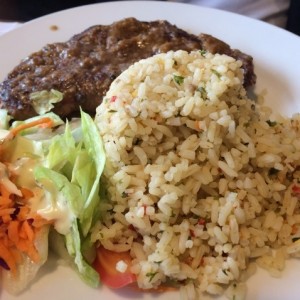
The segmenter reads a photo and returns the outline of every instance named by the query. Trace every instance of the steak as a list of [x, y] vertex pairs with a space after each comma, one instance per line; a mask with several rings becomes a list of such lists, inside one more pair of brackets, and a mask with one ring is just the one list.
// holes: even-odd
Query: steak
[[193, 35], [165, 21], [142, 22], [134, 18], [128, 18], [108, 25], [97, 25], [89, 28], [81, 33], [74, 36], [66, 42], [48, 44], [39, 51], [32, 54], [26, 58], [10, 72], [0, 86], [0, 108], [5, 108], [14, 119], [23, 120], [36, 115], [29, 96], [32, 92], [55, 89], [63, 93], [63, 100], [55, 105], [53, 111], [63, 118], [69, 118], [79, 115], [80, 108], [91, 115], [95, 114], [96, 108], [101, 102], [112, 81], [123, 71], [138, 60], [171, 50], [183, 50], [190, 51], [200, 49], [215, 53], [226, 54], [242, 61], [244, 72], [244, 87], [254, 86], [256, 80], [252, 57], [232, 48], [226, 43], [207, 34]]

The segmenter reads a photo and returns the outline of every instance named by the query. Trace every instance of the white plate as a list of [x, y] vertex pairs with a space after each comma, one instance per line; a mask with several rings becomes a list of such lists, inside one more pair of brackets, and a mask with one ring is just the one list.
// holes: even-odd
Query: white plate
[[[115, 2], [92, 5], [72, 9], [49, 15], [27, 23], [13, 31], [0, 37], [0, 81], [25, 56], [39, 49], [47, 43], [65, 41], [73, 35], [94, 24], [107, 24], [125, 17], [135, 17], [141, 20], [149, 21], [159, 19], [165, 19], [188, 31], [197, 34], [201, 32], [211, 34], [229, 43], [232, 47], [237, 48], [253, 56], [255, 63], [255, 70], [258, 77], [256, 89], [259, 92], [267, 88], [267, 103], [282, 113], [290, 115], [300, 110], [300, 89], [298, 84], [300, 76], [300, 38], [288, 32], [265, 23], [242, 16], [218, 10], [183, 4], [178, 4], [163, 2], [139, 2], [130, 1], [126, 2]], [[13, 297], [3, 292], [0, 296], [2, 300], [11, 300], [16, 299], [29, 300], [52, 299], [59, 300], [72, 299], [107, 300], [136, 299], [152, 299], [163, 300], [180, 298], [178, 293], [171, 293], [157, 295], [134, 293], [126, 290], [112, 291], [106, 288], [92, 289], [88, 287], [78, 278], [77, 274], [65, 266], [58, 265], [54, 259], [50, 259], [46, 266], [41, 271], [36, 281], [20, 297]], [[281, 279], [271, 278], [266, 272], [259, 270], [248, 282], [248, 295], [247, 299], [272, 300], [286, 299], [293, 300], [299, 299], [300, 289], [299, 281], [300, 275], [300, 261], [289, 261]], [[50, 30], [53, 25], [58, 27], [57, 31]]]

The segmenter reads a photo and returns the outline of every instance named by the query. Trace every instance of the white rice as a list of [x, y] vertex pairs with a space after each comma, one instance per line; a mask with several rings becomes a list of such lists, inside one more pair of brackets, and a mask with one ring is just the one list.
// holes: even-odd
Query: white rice
[[[104, 175], [110, 206], [102, 221], [95, 225], [91, 238], [114, 251], [130, 251], [133, 260], [131, 269], [137, 276], [139, 286], [146, 289], [155, 288], [169, 280], [180, 282], [182, 298], [197, 299], [204, 294], [219, 295], [224, 293], [229, 299], [243, 299], [247, 293], [244, 280], [254, 273], [253, 259], [274, 276], [278, 276], [284, 267], [286, 257], [300, 255], [300, 244], [296, 240], [300, 222], [299, 195], [297, 191], [299, 176], [300, 144], [299, 117], [274, 119], [271, 110], [248, 98], [243, 86], [243, 73], [240, 62], [228, 56], [208, 53], [177, 51], [159, 55], [140, 61], [121, 74], [112, 84], [103, 102], [97, 109], [96, 122], [105, 144], [107, 159]], [[117, 267], [122, 271], [125, 267], [121, 262]]]

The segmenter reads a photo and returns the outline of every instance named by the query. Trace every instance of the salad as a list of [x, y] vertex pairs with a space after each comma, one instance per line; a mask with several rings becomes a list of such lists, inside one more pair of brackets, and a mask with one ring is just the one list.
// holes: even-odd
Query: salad
[[17, 294], [25, 289], [48, 258], [49, 239], [50, 247], [67, 259], [73, 266], [84, 281], [92, 287], [97, 287], [100, 281], [99, 273], [93, 266], [95, 259], [97, 245], [90, 243], [89, 232], [95, 221], [101, 217], [101, 188], [100, 179], [105, 163], [105, 155], [101, 139], [97, 137], [98, 131], [91, 117], [82, 111], [81, 118], [65, 123], [56, 115], [52, 113], [47, 113], [21, 122], [17, 121], [9, 125], [9, 117], [5, 111], [1, 111], [0, 150], [0, 264], [1, 280], [4, 289], [13, 294]]

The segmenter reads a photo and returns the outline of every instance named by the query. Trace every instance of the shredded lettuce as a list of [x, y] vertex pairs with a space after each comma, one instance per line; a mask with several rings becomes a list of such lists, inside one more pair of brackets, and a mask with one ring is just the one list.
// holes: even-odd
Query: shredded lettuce
[[38, 115], [43, 115], [50, 111], [54, 107], [53, 103], [57, 103], [63, 100], [63, 93], [60, 92], [54, 89], [49, 90], [51, 91], [44, 90], [31, 93], [29, 97], [32, 102], [32, 105]]
[[[47, 159], [45, 163], [47, 167], [56, 171], [62, 171], [64, 167], [68, 162], [72, 165], [74, 165], [75, 159], [78, 152], [76, 148], [76, 143], [69, 126], [67, 122], [65, 132], [63, 135], [58, 135], [53, 138], [50, 145], [48, 154]], [[80, 143], [77, 148], [80, 149]], [[70, 179], [70, 176], [67, 177]]]
[[[95, 165], [95, 171], [96, 175], [93, 182], [89, 175], [93, 174], [89, 172], [88, 168], [80, 168], [76, 170], [77, 174], [81, 173], [85, 176], [84, 179], [81, 175], [81, 181], [83, 185], [83, 189], [90, 191], [87, 199], [85, 202], [83, 212], [80, 219], [83, 235], [86, 236], [90, 229], [93, 222], [93, 218], [96, 213], [96, 208], [98, 204], [99, 200], [99, 188], [100, 178], [102, 174], [104, 168], [105, 162], [105, 153], [103, 144], [101, 138], [94, 138], [100, 135], [99, 134], [97, 128], [92, 119], [89, 115], [83, 113], [81, 114], [82, 122], [83, 142], [88, 153]], [[90, 190], [86, 188], [91, 185], [92, 182], [92, 186]], [[78, 179], [79, 176], [75, 177]]]
[[9, 116], [7, 111], [4, 109], [0, 109], [0, 129], [8, 129], [9, 127], [9, 121], [11, 120], [11, 116]]
[[[7, 141], [2, 144], [3, 154], [3, 159], [6, 161], [13, 162], [22, 157], [34, 157], [38, 158], [42, 160], [47, 154], [49, 149], [49, 145], [52, 143], [52, 139], [55, 134], [51, 129], [41, 129], [38, 127], [34, 127], [29, 129], [25, 129], [12, 140]], [[38, 116], [28, 119], [24, 121], [13, 121], [11, 128], [15, 128], [15, 127], [24, 123], [29, 123], [43, 117], [48, 117], [52, 119], [54, 126], [64, 125], [64, 122], [56, 114], [52, 113], [48, 113], [43, 116]], [[37, 134], [35, 134], [39, 131], [38, 137]]]
[[81, 248], [82, 240], [79, 230], [78, 225], [76, 220], [72, 223], [72, 227], [70, 233], [66, 235], [66, 246], [69, 253], [74, 259], [76, 265], [80, 276], [87, 284], [93, 287], [97, 287], [99, 285], [100, 277], [99, 279], [99, 274], [87, 263], [83, 257]]
[[[30, 123], [31, 122], [37, 120], [41, 118], [47, 117], [52, 119], [54, 128], [55, 127], [61, 125], [65, 124], [64, 123], [61, 118], [57, 115], [51, 112], [50, 112], [41, 116], [37, 116], [27, 119], [23, 121], [14, 121], [11, 126], [11, 128], [14, 128], [22, 124]], [[26, 135], [34, 133], [39, 130], [39, 127], [32, 127], [34, 128], [27, 129], [22, 131], [22, 135]], [[47, 134], [45, 137], [46, 140], [47, 136]]]
[[[31, 122], [42, 117], [48, 117], [52, 119], [57, 129], [53, 130], [49, 128], [43, 129], [36, 127], [24, 130], [13, 139], [1, 143], [2, 157], [5, 161], [14, 162], [24, 157], [34, 160], [34, 178], [37, 184], [44, 189], [39, 201], [34, 204], [37, 211], [42, 216], [54, 222], [54, 229], [59, 237], [63, 239], [65, 249], [72, 261], [71, 265], [76, 268], [82, 279], [92, 287], [98, 286], [100, 279], [98, 274], [90, 265], [95, 254], [95, 246], [90, 239], [90, 229], [97, 220], [100, 213], [101, 196], [104, 192], [100, 188], [100, 180], [105, 164], [105, 154], [103, 145], [96, 126], [92, 118], [81, 110], [81, 119], [75, 122], [65, 123], [56, 115], [50, 112], [42, 116], [37, 116], [24, 121], [16, 121], [12, 124], [12, 128], [23, 123]], [[0, 109], [0, 117], [1, 127], [8, 128], [9, 116]], [[1, 129], [5, 133], [7, 129]]]
[[[69, 212], [69, 216], [63, 215], [64, 220], [69, 217], [69, 222], [64, 221], [57, 219], [56, 221], [63, 221], [67, 227], [66, 229], [65, 226], [61, 227], [54, 222], [54, 227], [59, 233], [64, 235], [66, 248], [69, 254], [74, 261], [74, 265], [77, 266], [77, 269], [80, 276], [86, 283], [93, 287], [97, 287], [99, 283], [99, 275], [85, 260], [82, 253], [82, 244], [84, 239], [82, 238], [77, 224], [78, 220], [76, 217], [72, 218], [74, 216], [79, 215], [83, 202], [81, 192], [79, 186], [70, 182], [65, 176], [57, 172], [41, 166], [40, 166], [35, 169], [35, 178], [43, 184], [44, 180], [48, 180], [54, 184], [57, 191], [62, 194], [63, 197], [59, 197], [57, 193], [53, 193], [50, 203], [59, 199], [65, 200], [65, 203], [58, 205], [60, 206], [65, 205]], [[44, 184], [44, 189], [47, 189], [47, 185]], [[47, 217], [47, 211], [44, 217]], [[51, 193], [51, 189], [47, 191]], [[40, 213], [43, 217], [43, 212]], [[55, 202], [54, 206], [58, 204]], [[54, 207], [53, 211], [55, 211]]]
[[42, 185], [42, 180], [47, 179], [53, 182], [53, 183], [66, 200], [70, 209], [73, 211], [76, 217], [71, 223], [69, 232], [65, 235], [66, 247], [70, 256], [73, 258], [78, 271], [83, 280], [92, 286], [97, 286], [99, 282], [99, 278], [98, 274], [86, 261], [83, 254], [83, 247], [89, 237], [88, 235], [92, 225], [94, 224], [99, 213], [100, 195], [100, 178], [104, 168], [105, 162], [105, 154], [103, 144], [93, 119], [88, 115], [81, 111], [81, 123], [80, 132], [77, 128], [75, 138], [73, 132], [67, 123], [64, 134], [55, 136], [51, 142], [48, 153], [45, 158], [44, 166], [37, 167], [35, 174], [37, 179]]

